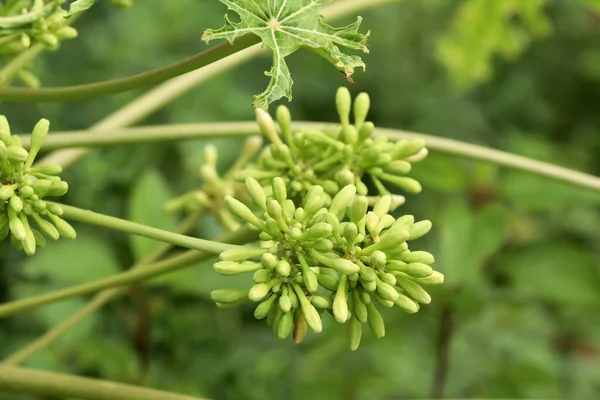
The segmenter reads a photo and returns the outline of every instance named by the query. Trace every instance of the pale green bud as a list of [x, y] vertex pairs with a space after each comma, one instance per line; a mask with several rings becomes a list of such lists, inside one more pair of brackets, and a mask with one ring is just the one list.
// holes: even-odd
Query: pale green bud
[[298, 254], [298, 258], [302, 271], [303, 280], [306, 287], [309, 292], [314, 293], [318, 288], [318, 282], [316, 274], [310, 268], [307, 262], [302, 254]]
[[277, 134], [274, 122], [271, 116], [267, 112], [262, 109], [257, 107], [255, 110], [256, 114], [256, 119], [260, 129], [263, 134], [268, 137], [271, 142], [275, 144], [282, 144], [282, 142], [278, 134]]
[[283, 259], [278, 262], [276, 269], [277, 267], [277, 272], [279, 276], [285, 277], [289, 276], [289, 275], [291, 271], [291, 266], [290, 264], [287, 260]]
[[321, 309], [331, 309], [333, 304], [330, 298], [319, 294], [312, 294], [310, 300], [311, 302], [316, 308]]
[[398, 175], [406, 174], [411, 171], [412, 168], [410, 163], [406, 161], [402, 160], [395, 160], [384, 165], [383, 167], [385, 171], [390, 173], [393, 174], [400, 174]]
[[368, 94], [364, 92], [355, 97], [353, 110], [354, 114], [354, 123], [357, 129], [359, 129], [365, 121], [370, 107], [370, 98]]
[[15, 195], [10, 198], [9, 202], [9, 206], [14, 212], [18, 214], [19, 213], [23, 210], [23, 203], [22, 199], [19, 196]]
[[383, 216], [387, 215], [390, 210], [392, 204], [392, 200], [391, 196], [387, 195], [385, 195], [380, 197], [377, 201], [374, 206], [373, 212], [381, 219]]
[[301, 239], [311, 241], [315, 240], [325, 238], [331, 235], [332, 228], [329, 224], [325, 223], [317, 223], [309, 228], [309, 229], [302, 234]]
[[63, 26], [54, 32], [54, 33], [59, 40], [64, 40], [73, 39], [77, 37], [78, 33], [76, 29], [70, 26]]
[[210, 295], [212, 300], [216, 302], [225, 304], [230, 303], [238, 303], [242, 301], [248, 301], [248, 290], [225, 289], [221, 289], [212, 291]]
[[[65, 194], [68, 190], [68, 183], [64, 181], [58, 181], [56, 182], [52, 182], [52, 186], [50, 188], [47, 193], [48, 196], [61, 196]], [[34, 187], [35, 189], [35, 184]]]
[[316, 241], [310, 246], [310, 247], [322, 253], [331, 251], [333, 248], [333, 244], [331, 240], [325, 239], [320, 239]]
[[15, 189], [17, 185], [5, 185], [0, 187], [0, 202], [4, 202], [14, 196], [14, 189]]
[[10, 230], [15, 239], [21, 242], [26, 239], [27, 232], [25, 227], [22, 221], [12, 208], [8, 208], [8, 214], [9, 224]]
[[444, 275], [441, 273], [437, 271], [433, 271], [429, 276], [421, 278], [412, 278], [412, 280], [420, 284], [427, 285], [435, 285], [442, 284], [444, 281]]
[[54, 225], [48, 221], [41, 218], [38, 213], [33, 213], [32, 216], [38, 226], [44, 235], [53, 240], [56, 241], [59, 239], [60, 235], [58, 231]]
[[336, 105], [337, 111], [339, 115], [342, 126], [349, 126], [349, 118], [351, 106], [351, 95], [349, 90], [345, 87], [340, 87], [337, 91], [335, 101], [336, 99]]
[[255, 271], [261, 268], [261, 264], [255, 263], [240, 263], [232, 261], [220, 261], [222, 262], [215, 263], [213, 267], [214, 271], [221, 275], [228, 276], [236, 275], [249, 272]]
[[346, 293], [346, 287], [347, 275], [342, 275], [340, 279], [339, 283], [333, 303], [333, 313], [335, 318], [337, 322], [341, 323], [345, 323], [348, 318], [348, 307]]
[[268, 249], [262, 248], [243, 247], [239, 247], [226, 250], [220, 254], [221, 260], [226, 261], [242, 261], [253, 258], [259, 257], [268, 252]]
[[432, 225], [431, 221], [427, 220], [423, 220], [416, 223], [411, 226], [409, 230], [410, 235], [407, 240], [415, 240], [423, 236], [428, 233], [431, 229]]
[[343, 274], [349, 274], [361, 271], [360, 270], [360, 267], [349, 260], [341, 258], [331, 258], [321, 254], [312, 249], [308, 252], [316, 261], [325, 266], [333, 269]]
[[51, 48], [55, 48], [58, 44], [58, 40], [56, 36], [54, 34], [48, 33], [44, 33], [46, 34], [38, 35], [36, 38], [38, 41], [46, 45]]
[[408, 297], [400, 293], [399, 293], [398, 297], [394, 302], [395, 305], [409, 313], [414, 313], [418, 312], [420, 307], [419, 304], [414, 301]]
[[260, 221], [258, 217], [252, 213], [250, 209], [238, 200], [228, 195], [225, 198], [225, 203], [229, 211], [235, 216], [240, 219], [249, 223], [259, 229], [262, 229], [264, 225], [262, 221]]
[[347, 185], [332, 199], [332, 203], [329, 207], [329, 212], [335, 214], [338, 218], [342, 218], [347, 208], [353, 203], [356, 192], [356, 187], [353, 185]]
[[427, 157], [428, 153], [428, 149], [426, 148], [422, 148], [419, 152], [409, 157], [406, 157], [405, 160], [410, 163], [416, 163], [421, 161]]
[[276, 118], [282, 133], [288, 143], [292, 143], [291, 124], [291, 115], [289, 110], [285, 105], [280, 105], [276, 111]]
[[352, 145], [358, 142], [358, 133], [355, 127], [351, 125], [348, 125], [343, 128], [342, 132], [343, 134], [344, 142]]
[[253, 279], [254, 283], [266, 283], [270, 281], [272, 272], [271, 270], [263, 269], [260, 269], [256, 270], [253, 276]]
[[367, 280], [361, 277], [360, 280], [361, 286], [368, 292], [375, 292], [377, 288], [376, 278], [372, 280]]
[[265, 318], [271, 309], [274, 302], [277, 300], [278, 296], [276, 295], [271, 295], [268, 299], [260, 303], [256, 308], [254, 312], [254, 317], [259, 320]]
[[323, 205], [323, 194], [324, 190], [321, 186], [315, 185], [309, 189], [304, 201], [304, 209], [307, 215], [312, 215], [318, 211]]
[[295, 344], [298, 344], [302, 342], [306, 336], [308, 328], [304, 315], [301, 311], [297, 317], [294, 324], [294, 328], [292, 336]]
[[367, 303], [368, 315], [368, 324], [376, 338], [380, 339], [385, 336], [385, 327], [383, 319], [381, 315], [373, 303], [374, 302]]
[[271, 253], [264, 253], [261, 258], [261, 265], [265, 268], [270, 270], [275, 269], [279, 261], [275, 255]]
[[254, 203], [260, 207], [261, 209], [266, 210], [266, 195], [261, 185], [255, 179], [251, 177], [247, 177], [245, 181], [246, 186], [249, 194]]
[[248, 294], [248, 298], [252, 301], [256, 302], [260, 301], [265, 297], [266, 297], [270, 290], [272, 286], [266, 283], [258, 283], [253, 286], [250, 290]]
[[353, 290], [352, 293], [353, 317], [362, 323], [367, 322], [368, 316], [366, 305], [362, 302], [361, 297], [358, 290]]
[[285, 312], [279, 321], [278, 326], [277, 333], [278, 339], [284, 339], [288, 337], [292, 331], [293, 325], [293, 314], [290, 312]]
[[298, 284], [293, 284], [295, 292], [298, 297], [301, 307], [303, 313], [307, 324], [314, 332], [318, 333], [322, 331], [322, 322], [319, 314], [315, 307], [309, 302], [301, 288]]
[[409, 279], [401, 276], [397, 276], [397, 280], [398, 284], [405, 290], [408, 295], [418, 302], [422, 304], [429, 304], [431, 301], [431, 297], [421, 286]]
[[273, 178], [272, 184], [273, 192], [273, 196], [279, 203], [282, 207], [285, 203], [287, 198], [287, 189], [284, 180], [280, 177], [275, 177], [277, 178]]
[[374, 282], [376, 280], [377, 276], [376, 272], [371, 268], [368, 267], [361, 263], [360, 265], [360, 269], [359, 273], [361, 280], [369, 281], [369, 282], [373, 281]]
[[396, 300], [398, 296], [398, 292], [394, 289], [394, 287], [389, 284], [386, 283], [379, 279], [377, 281], [376, 279], [377, 288], [377, 292], [383, 299], [391, 301], [395, 301]]
[[282, 310], [286, 313], [288, 313], [292, 308], [292, 302], [288, 293], [287, 289], [284, 289], [279, 299], [279, 305]]
[[386, 265], [387, 261], [386, 254], [381, 251], [377, 250], [373, 252], [369, 258], [369, 262], [372, 267], [375, 268], [382, 268]]
[[0, 115], [0, 139], [6, 146], [10, 146], [12, 142], [11, 138], [11, 134], [10, 127], [8, 121], [4, 115]]
[[414, 140], [401, 140], [396, 142], [392, 152], [392, 156], [396, 159], [401, 159], [417, 154], [426, 144], [424, 140], [420, 139]]
[[389, 182], [401, 188], [410, 193], [416, 194], [421, 192], [422, 188], [421, 184], [413, 178], [401, 176], [397, 176], [385, 173], [381, 173], [378, 177]]
[[349, 348], [353, 351], [357, 350], [360, 344], [362, 333], [362, 323], [355, 318], [351, 318], [350, 322], [348, 326], [348, 334], [347, 338], [348, 340]]
[[7, 159], [14, 162], [25, 162], [30, 154], [22, 147], [13, 145], [9, 145], [7, 148]]
[[393, 301], [382, 298], [378, 293], [374, 293], [373, 296], [377, 301], [380, 304], [387, 308], [391, 308], [394, 306], [394, 302]]
[[371, 211], [369, 211], [366, 215], [365, 225], [368, 231], [371, 232], [375, 232], [377, 226], [379, 222], [379, 219], [375, 213]]
[[265, 230], [272, 238], [279, 239], [283, 239], [283, 235], [280, 228], [278, 223], [272, 218], [267, 218], [266, 222], [265, 223]]
[[31, 137], [31, 142], [30, 146], [29, 155], [26, 164], [26, 168], [29, 168], [32, 164], [39, 151], [42, 147], [49, 130], [50, 122], [46, 119], [41, 119], [35, 126], [32, 132]]
[[369, 121], [364, 123], [358, 129], [358, 142], [361, 143], [368, 139], [373, 134], [375, 127], [373, 123]]
[[353, 184], [355, 180], [355, 176], [350, 170], [346, 169], [343, 169], [338, 171], [335, 175], [335, 181], [341, 185], [345, 186], [348, 185]]
[[336, 291], [339, 283], [338, 279], [334, 277], [322, 274], [317, 274], [317, 278], [319, 285], [326, 289], [330, 291]]
[[366, 197], [362, 196], [355, 196], [354, 200], [350, 208], [349, 207], [348, 215], [351, 221], [356, 224], [359, 221], [366, 215], [368, 207], [368, 201]]
[[344, 225], [343, 232], [343, 236], [346, 240], [348, 246], [353, 246], [353, 245], [356, 241], [358, 234], [358, 229], [356, 225], [356, 224], [349, 222], [351, 223], [345, 223]]
[[396, 280], [395, 276], [391, 273], [386, 273], [388, 272], [380, 274], [380, 278], [383, 282], [393, 286], [396, 284]]

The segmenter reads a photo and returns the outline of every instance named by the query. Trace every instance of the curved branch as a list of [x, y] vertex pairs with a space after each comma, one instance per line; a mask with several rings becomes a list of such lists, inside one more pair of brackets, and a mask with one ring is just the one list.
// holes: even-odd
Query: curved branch
[[[254, 121], [250, 122], [212, 123], [187, 124], [162, 126], [152, 126], [91, 132], [81, 131], [53, 133], [47, 137], [45, 148], [52, 149], [75, 147], [93, 147], [114, 145], [168, 141], [175, 141], [214, 137], [233, 137], [260, 134], [258, 127]], [[500, 166], [524, 171], [581, 187], [600, 192], [600, 177], [543, 162], [502, 151], [449, 139], [419, 133], [383, 128], [375, 128], [375, 135], [384, 135], [393, 140], [408, 139], [424, 139], [430, 150], [494, 164]], [[318, 129], [335, 124], [314, 122], [293, 122], [293, 129]], [[22, 136], [23, 145], [29, 145], [29, 136]]]
[[232, 45], [226, 43], [216, 46], [184, 60], [173, 64], [128, 77], [88, 84], [63, 87], [30, 89], [17, 87], [0, 87], [0, 101], [11, 102], [58, 102], [78, 100], [125, 92], [131, 90], [153, 85], [203, 67], [260, 42], [259, 37], [252, 35], [247, 35], [235, 41]]
[[6, 392], [65, 398], [76, 398], [84, 400], [120, 400], [124, 399], [133, 400], [202, 400], [199, 398], [136, 386], [94, 379], [11, 366], [0, 364], [0, 392]]

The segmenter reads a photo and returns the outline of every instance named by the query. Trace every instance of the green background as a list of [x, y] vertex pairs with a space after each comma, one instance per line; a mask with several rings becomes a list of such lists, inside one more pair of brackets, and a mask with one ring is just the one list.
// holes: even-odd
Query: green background
[[[219, 311], [209, 299], [211, 289], [246, 286], [248, 282], [215, 275], [208, 262], [137, 287], [86, 320], [49, 348], [29, 359], [27, 366], [131, 383], [217, 399], [391, 399], [443, 397], [595, 399], [600, 392], [600, 195], [535, 176], [433, 153], [413, 170], [425, 188], [419, 196], [409, 195], [403, 212], [432, 220], [435, 229], [414, 245], [437, 255], [435, 267], [446, 275], [446, 284], [431, 290], [433, 303], [411, 316], [396, 309], [386, 310], [387, 336], [379, 341], [367, 332], [357, 352], [347, 350], [344, 328], [328, 320], [322, 334], [310, 334], [302, 345], [276, 339], [264, 322], [254, 320], [251, 306]], [[363, 13], [365, 29], [372, 29], [366, 73], [357, 72], [352, 92], [368, 91], [373, 106], [369, 117], [378, 126], [412, 130], [493, 147], [598, 175], [600, 171], [600, 8], [594, 0], [516, 0], [407, 0]], [[133, 8], [122, 12], [101, 1], [75, 23], [81, 36], [38, 60], [33, 68], [46, 86], [70, 85], [126, 76], [184, 58], [206, 48], [199, 40], [203, 29], [221, 26], [224, 8], [217, 0], [137, 0]], [[65, 202], [173, 230], [181, 216], [161, 213], [163, 201], [201, 185], [198, 169], [204, 141], [130, 146], [94, 151], [63, 175], [71, 187]], [[80, 237], [74, 242], [60, 241], [28, 259], [5, 243], [0, 244], [0, 303], [111, 275], [125, 269], [147, 252], [149, 242], [96, 228], [77, 226]], [[145, 120], [142, 125], [253, 119], [252, 96], [265, 88], [270, 60], [267, 55], [208, 81]], [[288, 105], [295, 120], [335, 121], [334, 90], [345, 83], [343, 77], [325, 61], [302, 49], [289, 59], [294, 83], [294, 101]], [[15, 132], [28, 132], [40, 117], [51, 119], [53, 130], [83, 129], [140, 95], [143, 90], [93, 100], [59, 104], [0, 104]], [[77, 310], [89, 299], [83, 298], [58, 303], [0, 321], [0, 357], [6, 356]], [[241, 146], [234, 140], [218, 140], [219, 164], [224, 171], [236, 158]], [[207, 219], [198, 226], [197, 235], [212, 237], [219, 233], [215, 220]], [[31, 399], [0, 394], [0, 399]]]

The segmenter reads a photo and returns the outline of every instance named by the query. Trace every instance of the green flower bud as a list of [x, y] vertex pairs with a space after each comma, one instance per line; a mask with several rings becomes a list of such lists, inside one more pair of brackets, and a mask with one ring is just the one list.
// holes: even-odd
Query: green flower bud
[[421, 192], [422, 188], [419, 182], [414, 179], [409, 177], [397, 176], [385, 173], [381, 173], [378, 177], [395, 185], [401, 188], [410, 193], [416, 194]]
[[358, 234], [358, 230], [357, 226], [353, 223], [345, 223], [344, 225], [343, 232], [343, 236], [346, 240], [347, 245], [349, 246], [353, 246], [356, 241]]
[[22, 221], [17, 214], [12, 208], [8, 208], [8, 214], [9, 224], [10, 230], [15, 239], [21, 242], [25, 240], [27, 233], [26, 229]]
[[261, 209], [266, 210], [266, 195], [261, 185], [255, 179], [251, 177], [247, 177], [245, 181], [246, 186], [249, 194], [254, 203], [260, 207]]
[[373, 282], [376, 280], [377, 276], [376, 272], [371, 268], [368, 267], [361, 263], [359, 263], [360, 269], [359, 273], [361, 280], [371, 281]]
[[423, 148], [417, 153], [409, 157], [406, 157], [405, 160], [410, 163], [416, 163], [421, 161], [426, 158], [428, 154], [428, 150], [427, 148]]
[[363, 288], [368, 292], [375, 292], [375, 291], [377, 288], [376, 278], [371, 281], [370, 280], [366, 280], [361, 277], [360, 280], [360, 282]]
[[366, 197], [362, 196], [355, 196], [354, 200], [348, 211], [348, 215], [350, 219], [350, 221], [356, 224], [366, 215], [368, 207], [368, 201]]
[[48, 196], [63, 196], [68, 190], [68, 186], [67, 182], [61, 181], [57, 181], [59, 182], [52, 182], [52, 186], [50, 188], [47, 193]]
[[337, 322], [341, 323], [345, 323], [348, 318], [348, 307], [346, 294], [347, 288], [346, 284], [347, 280], [347, 275], [342, 275], [340, 279], [339, 283], [333, 303], [333, 313], [335, 318]]
[[311, 302], [316, 308], [321, 309], [331, 309], [333, 304], [330, 298], [328, 297], [317, 294], [312, 294], [310, 300]]
[[390, 308], [394, 306], [394, 302], [393, 301], [382, 298], [378, 293], [374, 293], [373, 296], [377, 301], [380, 304], [387, 308]]
[[48, 214], [48, 216], [62, 237], [73, 240], [77, 237], [76, 232], [72, 226], [64, 220], [57, 216], [52, 214]]
[[298, 297], [301, 307], [303, 313], [307, 324], [314, 332], [318, 333], [322, 331], [322, 322], [319, 314], [315, 307], [308, 301], [305, 294], [302, 290], [298, 284], [293, 284], [294, 291]]
[[348, 335], [347, 337], [349, 346], [352, 351], [357, 350], [360, 344], [362, 333], [362, 323], [355, 318], [351, 318], [348, 327]]
[[261, 264], [264, 268], [269, 269], [275, 269], [279, 261], [275, 255], [271, 253], [264, 253], [261, 258]]
[[0, 139], [6, 146], [10, 146], [12, 142], [11, 139], [11, 133], [9, 124], [7, 119], [4, 115], [0, 115]]
[[287, 189], [284, 180], [280, 177], [275, 177], [277, 178], [273, 178], [272, 184], [273, 190], [273, 195], [275, 199], [279, 202], [279, 204], [283, 206], [285, 204], [287, 197]]
[[366, 306], [362, 301], [358, 290], [352, 290], [353, 317], [362, 323], [367, 322], [368, 314]]
[[76, 29], [70, 26], [62, 26], [62, 27], [55, 31], [54, 34], [56, 35], [57, 39], [62, 40], [73, 39], [77, 37], [78, 33]]
[[263, 269], [260, 269], [256, 270], [253, 276], [253, 281], [256, 283], [266, 283], [270, 281], [272, 272], [271, 270]]
[[211, 299], [216, 302], [225, 304], [230, 303], [238, 303], [243, 300], [244, 302], [248, 300], [248, 290], [224, 289], [220, 290], [215, 290], [210, 293]]
[[397, 283], [405, 290], [408, 295], [418, 302], [422, 304], [429, 304], [431, 301], [431, 297], [421, 286], [409, 279], [405, 278], [401, 276], [397, 276]]
[[426, 285], [435, 285], [442, 284], [444, 281], [444, 275], [441, 273], [437, 271], [433, 271], [432, 274], [426, 277], [420, 278], [412, 278], [410, 279], [419, 284]]
[[14, 162], [25, 162], [30, 154], [24, 148], [19, 146], [9, 145], [7, 148], [7, 159]]
[[283, 211], [281, 206], [276, 200], [272, 199], [267, 201], [267, 214], [273, 218], [276, 221], [277, 225], [281, 231], [285, 232], [289, 229], [284, 219], [283, 215]]
[[257, 228], [262, 230], [264, 224], [260, 220], [259, 218], [254, 215], [248, 207], [238, 200], [228, 195], [225, 198], [225, 203], [229, 211], [235, 216], [241, 220], [245, 221], [249, 223]]
[[272, 285], [265, 283], [258, 283], [253, 286], [250, 290], [248, 294], [248, 298], [252, 301], [256, 302], [260, 301], [265, 297], [266, 297], [270, 290], [273, 285]]
[[343, 169], [338, 171], [335, 175], [335, 181], [341, 185], [345, 186], [348, 185], [353, 184], [355, 180], [355, 176], [350, 170], [346, 169]]
[[279, 339], [284, 339], [288, 337], [292, 331], [293, 327], [293, 314], [290, 312], [285, 312], [279, 321], [278, 326], [277, 335]]
[[387, 283], [386, 283], [379, 279], [376, 280], [377, 288], [377, 294], [379, 294], [383, 299], [391, 301], [395, 301], [398, 297], [398, 293], [394, 288], [394, 287]]
[[41, 119], [35, 126], [32, 132], [31, 137], [31, 141], [28, 159], [27, 160], [25, 166], [27, 168], [31, 167], [35, 158], [42, 147], [49, 130], [50, 122], [46, 119]]
[[343, 274], [349, 274], [361, 271], [360, 270], [360, 267], [349, 260], [341, 258], [331, 258], [321, 254], [311, 249], [309, 251], [310, 256], [316, 260], [316, 261], [325, 266], [333, 269]]
[[392, 200], [391, 196], [387, 195], [380, 197], [375, 204], [374, 207], [373, 211], [377, 217], [381, 219], [383, 216], [387, 215], [390, 210], [392, 204]]
[[61, 206], [60, 205], [55, 203], [50, 203], [52, 204], [47, 204], [47, 208], [48, 212], [57, 216], [61, 216], [63, 214], [63, 210]]
[[304, 203], [304, 209], [306, 214], [310, 216], [316, 213], [323, 205], [323, 187], [316, 185], [310, 188], [305, 198]]
[[332, 203], [329, 207], [329, 212], [337, 216], [338, 218], [342, 218], [347, 208], [353, 203], [356, 192], [356, 187], [352, 185], [347, 185], [332, 199]]
[[256, 308], [254, 312], [254, 317], [259, 320], [265, 318], [272, 308], [273, 303], [277, 300], [278, 296], [276, 295], [271, 295], [268, 299], [260, 303]]
[[404, 261], [408, 263], [418, 263], [429, 264], [427, 265], [433, 264], [435, 260], [433, 255], [427, 252], [423, 251], [412, 251], [410, 254]]
[[336, 291], [339, 283], [338, 279], [335, 278], [331, 276], [321, 274], [317, 274], [317, 278], [319, 285], [326, 289], [330, 291]]
[[418, 312], [419, 308], [419, 304], [414, 301], [408, 297], [400, 293], [399, 294], [398, 298], [394, 301], [394, 304], [398, 307], [409, 313], [414, 313]]
[[358, 130], [358, 143], [362, 143], [369, 138], [373, 134], [375, 127], [373, 123], [369, 121], [362, 124]]
[[23, 209], [23, 203], [22, 199], [19, 196], [15, 195], [10, 198], [9, 203], [9, 207], [16, 213], [20, 213]]
[[374, 268], [382, 268], [386, 265], [387, 261], [386, 259], [386, 255], [383, 251], [375, 250], [371, 255], [369, 259], [370, 265]]
[[350, 125], [348, 125], [342, 129], [343, 137], [344, 138], [344, 142], [352, 145], [358, 142], [358, 134], [357, 130], [354, 126]]
[[325, 238], [331, 235], [332, 228], [329, 224], [325, 223], [317, 223], [311, 227], [301, 235], [301, 240], [313, 241], [319, 239]]
[[287, 260], [283, 259], [278, 262], [277, 267], [277, 272], [279, 276], [285, 277], [289, 276], [289, 275], [291, 271], [291, 266], [290, 264]]
[[357, 129], [359, 129], [365, 121], [370, 107], [370, 98], [368, 94], [364, 92], [355, 97], [353, 110], [354, 114], [354, 123]]
[[276, 118], [282, 133], [288, 143], [292, 143], [291, 124], [291, 115], [289, 110], [285, 105], [280, 105], [276, 111]]
[[339, 115], [342, 126], [349, 126], [349, 119], [351, 104], [351, 96], [349, 90], [345, 87], [340, 87], [337, 91], [335, 101], [336, 99], [336, 105], [337, 111]]
[[260, 263], [240, 263], [232, 261], [222, 261], [214, 264], [213, 267], [214, 271], [219, 274], [224, 276], [228, 276], [237, 275], [258, 270], [262, 267]]
[[366, 305], [368, 312], [368, 323], [371, 330], [377, 339], [382, 339], [385, 335], [385, 327], [383, 319], [381, 315], [373, 303], [372, 301]]
[[306, 336], [308, 328], [303, 312], [299, 312], [294, 324], [294, 328], [292, 336], [295, 344], [298, 344], [302, 342]]
[[42, 233], [52, 240], [56, 241], [59, 239], [60, 235], [58, 231], [55, 226], [51, 223], [41, 218], [39, 214], [33, 213], [32, 216], [34, 220], [40, 229]]
[[383, 282], [389, 284], [387, 285], [395, 286], [396, 282], [396, 279], [394, 275], [386, 272], [387, 273], [382, 273], [380, 276], [380, 278]]
[[304, 281], [304, 283], [308, 291], [312, 293], [318, 290], [318, 282], [316, 274], [311, 270], [302, 254], [298, 254], [298, 258], [302, 270], [302, 274]]
[[264, 248], [240, 247], [226, 250], [220, 254], [221, 260], [226, 261], [243, 261], [248, 259], [260, 257], [261, 256], [268, 252], [268, 249]]
[[383, 167], [385, 171], [393, 175], [400, 175], [409, 173], [411, 171], [412, 167], [410, 163], [406, 161], [402, 160], [396, 160], [385, 164]]
[[19, 188], [19, 196], [22, 198], [28, 198], [32, 197], [35, 193], [34, 189], [30, 186], [23, 186]]
[[414, 140], [401, 140], [396, 142], [393, 149], [392, 153], [393, 159], [401, 159], [417, 154], [421, 149], [425, 147], [425, 141], [421, 139]]
[[431, 221], [427, 220], [423, 220], [416, 223], [411, 226], [409, 230], [410, 235], [407, 240], [415, 240], [423, 236], [428, 233], [431, 229], [432, 225]]
[[42, 233], [37, 230], [33, 229], [32, 230], [36, 246], [42, 248], [46, 247], [47, 241], [46, 243], [46, 239], [42, 234]]
[[260, 129], [263, 134], [268, 137], [271, 142], [275, 144], [283, 144], [278, 134], [277, 134], [274, 122], [270, 115], [267, 112], [260, 108], [256, 108], [256, 119]]
[[325, 239], [320, 239], [316, 241], [310, 246], [310, 247], [314, 249], [319, 252], [323, 252], [322, 253], [331, 251], [333, 248], [333, 244], [331, 240]]
[[288, 294], [288, 290], [284, 289], [279, 299], [279, 305], [282, 310], [286, 313], [288, 313], [292, 308], [292, 302]]

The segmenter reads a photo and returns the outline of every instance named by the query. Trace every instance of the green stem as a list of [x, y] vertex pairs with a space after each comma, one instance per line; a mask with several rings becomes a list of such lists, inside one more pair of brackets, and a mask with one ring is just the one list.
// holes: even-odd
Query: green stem
[[[21, 349], [10, 355], [2, 362], [7, 365], [17, 365], [22, 363], [39, 351], [49, 346], [61, 337], [65, 333], [84, 319], [89, 315], [98, 310], [124, 292], [122, 288], [113, 288], [104, 290], [96, 294], [92, 300], [82, 308], [54, 327]], [[131, 269], [142, 268], [147, 264], [152, 262], [158, 259], [168, 252], [173, 246], [169, 243], [161, 243], [158, 247], [132, 267]], [[179, 233], [185, 234], [194, 228], [194, 227], [204, 212], [200, 211], [189, 215], [180, 226]]]
[[[136, 123], [185, 93], [196, 88], [203, 83], [218, 75], [230, 70], [256, 57], [264, 52], [258, 44], [225, 58], [208, 66], [170, 80], [151, 90], [102, 120], [90, 128], [90, 131], [100, 132], [125, 127]], [[396, 3], [402, 0], [341, 0], [324, 7], [321, 13], [329, 20], [336, 20], [354, 14], [358, 11], [371, 8], [388, 3]], [[58, 151], [40, 160], [40, 163], [57, 163], [66, 168], [70, 167], [90, 151], [84, 148], [77, 148]]]
[[[261, 134], [255, 122], [233, 122], [231, 123], [209, 123], [143, 127], [95, 132], [77, 131], [73, 132], [53, 133], [47, 137], [45, 147], [52, 149], [83, 146], [90, 147], [166, 141], [176, 141], [212, 137], [234, 137]], [[600, 178], [595, 176], [521, 156], [497, 150], [449, 139], [419, 133], [383, 128], [376, 128], [375, 135], [384, 135], [393, 140], [408, 139], [424, 139], [429, 150], [476, 160], [531, 173], [596, 191], [600, 191]], [[293, 129], [319, 129], [332, 124], [313, 122], [293, 122]], [[29, 144], [29, 136], [21, 136], [25, 146]]]
[[56, 4], [48, 4], [44, 8], [22, 14], [11, 16], [0, 17], [0, 28], [11, 28], [17, 26], [25, 25], [33, 22], [39, 19], [46, 14], [46, 12], [56, 7]]
[[150, 86], [203, 67], [260, 42], [259, 37], [252, 35], [247, 35], [235, 41], [233, 45], [225, 43], [212, 48], [184, 60], [165, 67], [159, 68], [128, 77], [88, 84], [63, 87], [30, 89], [17, 87], [8, 87], [0, 88], [0, 101], [11, 102], [60, 102], [78, 100], [125, 92], [143, 87]]
[[[40, 295], [10, 302], [0, 305], [0, 319], [22, 311], [66, 299], [85, 295], [109, 288], [123, 287], [141, 282], [194, 265], [194, 264], [214, 257], [211, 253], [190, 250], [162, 261], [146, 265], [142, 268], [135, 268], [109, 277]], [[248, 228], [244, 228], [223, 237], [223, 243], [242, 244], [257, 240], [258, 236], [257, 232]]]
[[0, 85], [0, 89], [10, 84], [16, 75], [23, 67], [29, 63], [42, 52], [45, 48], [43, 44], [37, 43], [27, 50], [21, 53], [4, 66], [0, 71], [0, 75], [3, 79]]
[[0, 364], [0, 392], [7, 392], [59, 398], [75, 398], [85, 400], [200, 400], [199, 398], [171, 393], [147, 388], [101, 380], [85, 378], [69, 375], [10, 366]]
[[[232, 245], [183, 235], [140, 224], [126, 220], [101, 214], [71, 206], [63, 204], [59, 204], [63, 211], [62, 217], [66, 219], [103, 227], [149, 238], [169, 243], [189, 249], [203, 251], [214, 254], [218, 254], [226, 250], [239, 247]], [[56, 204], [58, 203], [47, 202], [50, 204]]]

